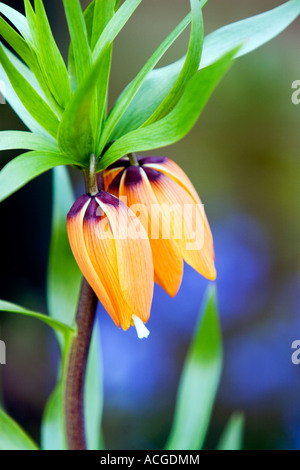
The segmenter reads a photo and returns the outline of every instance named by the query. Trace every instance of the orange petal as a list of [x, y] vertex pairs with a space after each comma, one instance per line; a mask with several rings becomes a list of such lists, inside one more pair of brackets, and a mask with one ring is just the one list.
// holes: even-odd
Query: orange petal
[[70, 243], [73, 254], [80, 269], [86, 279], [93, 289], [97, 296], [97, 297], [118, 327], [120, 323], [110, 300], [106, 292], [106, 290], [97, 273], [90, 259], [85, 242], [83, 232], [83, 220], [91, 200], [90, 196], [84, 195], [76, 201], [68, 215], [67, 220], [67, 230]]
[[104, 190], [116, 196], [118, 195], [118, 187], [110, 187], [115, 179], [116, 178], [117, 178], [119, 174], [123, 172], [124, 168], [120, 167], [112, 169], [104, 170], [103, 174]]
[[195, 199], [196, 202], [200, 204], [201, 202], [196, 190], [190, 180], [186, 174], [175, 162], [170, 159], [166, 157], [151, 157], [145, 160], [144, 167], [150, 167], [165, 174], [173, 179], [181, 186], [189, 192], [191, 196]]
[[183, 264], [182, 257], [176, 243], [172, 240], [162, 238], [162, 230], [159, 222], [160, 216], [160, 209], [156, 198], [149, 182], [142, 168], [132, 166], [125, 171], [122, 177], [120, 185], [120, 197], [127, 197], [127, 204], [139, 218], [144, 227], [147, 231], [151, 246], [154, 265], [154, 279], [170, 296], [175, 296], [178, 291], [181, 284], [183, 272]]
[[[171, 178], [190, 194], [190, 195], [200, 207], [202, 203], [197, 192], [192, 183], [188, 177], [185, 173], [175, 162], [170, 159], [166, 157], [149, 157], [144, 159], [144, 167], [152, 168], [163, 173]], [[205, 212], [203, 215], [206, 220], [205, 228], [206, 232], [206, 237], [211, 240], [211, 249], [214, 257], [213, 239], [211, 231]]]
[[83, 229], [84, 239], [88, 254], [94, 269], [97, 273], [98, 277], [103, 285], [111, 303], [119, 324], [125, 329], [129, 328], [133, 311], [128, 305], [125, 300], [122, 293], [119, 280], [117, 258], [115, 242], [111, 233], [105, 217], [96, 214], [99, 208], [97, 203], [94, 198], [84, 218]]
[[[114, 261], [115, 270], [117, 269], [120, 286], [123, 297], [127, 304], [132, 310], [132, 314], [138, 317], [145, 323], [149, 320], [151, 306], [153, 295], [153, 263], [150, 245], [147, 234], [140, 222], [125, 204], [109, 194], [103, 192], [96, 196], [96, 201], [107, 216], [108, 221], [115, 243], [116, 257]], [[128, 324], [132, 321], [131, 317]]]
[[113, 185], [116, 187], [110, 188], [110, 186], [113, 181], [125, 168], [129, 166], [129, 161], [128, 157], [122, 157], [122, 158], [118, 160], [107, 168], [103, 173], [104, 186], [104, 190], [116, 196], [117, 197], [118, 195], [116, 189], [117, 185]]
[[[169, 215], [171, 227], [171, 236], [175, 238], [185, 261], [206, 278], [213, 280], [216, 278], [216, 272], [214, 264], [214, 255], [212, 249], [211, 237], [208, 235], [210, 232], [203, 208], [197, 208], [194, 199], [191, 195], [172, 179], [161, 173], [160, 174], [153, 169], [149, 168], [145, 170], [150, 180], [151, 185], [160, 205], [166, 207], [166, 221]], [[170, 219], [170, 212], [174, 214]]]

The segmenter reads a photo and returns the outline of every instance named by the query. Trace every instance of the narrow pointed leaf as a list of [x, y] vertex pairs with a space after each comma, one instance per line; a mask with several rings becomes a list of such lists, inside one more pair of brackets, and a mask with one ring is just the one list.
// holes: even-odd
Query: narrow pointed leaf
[[91, 49], [93, 50], [97, 43], [102, 33], [106, 26], [113, 16], [115, 4], [115, 0], [108, 0], [104, 2], [103, 0], [94, 0], [94, 11], [92, 28], [91, 45]]
[[178, 78], [172, 88], [158, 108], [148, 120], [143, 124], [146, 126], [154, 122], [159, 120], [170, 112], [178, 102], [188, 81], [194, 76], [198, 69], [200, 64], [203, 42], [204, 29], [203, 24], [202, 10], [198, 0], [191, 0], [192, 23], [190, 41], [186, 59]]
[[102, 133], [100, 146], [97, 153], [101, 153], [104, 147], [112, 133], [116, 125], [128, 108], [136, 94], [143, 84], [147, 76], [174, 42], [186, 28], [190, 21], [189, 16], [187, 16], [169, 35], [158, 48], [150, 58], [132, 82], [128, 86], [121, 95], [111, 112], [106, 122]]
[[0, 46], [0, 61], [15, 91], [25, 107], [39, 124], [43, 126], [53, 137], [56, 137], [59, 122], [55, 114], [49, 106], [40, 96], [22, 75], [13, 65], [8, 58], [2, 46]]
[[43, 5], [42, 0], [35, 0], [36, 20], [37, 35], [42, 67], [44, 74], [46, 77], [51, 91], [57, 102], [64, 108], [70, 99], [71, 93], [70, 85], [67, 70], [63, 59], [53, 36], [49, 22]]
[[36, 177], [49, 170], [57, 166], [64, 165], [73, 165], [78, 163], [70, 158], [69, 158], [53, 152], [42, 152], [34, 151], [32, 152], [28, 152], [17, 157], [8, 163], [0, 172], [0, 202], [8, 197]]
[[21, 74], [40, 96], [42, 99], [46, 101], [46, 96], [37, 79], [36, 76], [29, 67], [28, 67], [14, 54], [7, 48], [3, 45], [2, 46], [4, 51], [12, 64]]
[[236, 55], [237, 58], [252, 52], [278, 35], [292, 23], [300, 14], [300, 0], [291, 0], [271, 10], [255, 16], [237, 22], [223, 27], [210, 34], [205, 38], [202, 59], [200, 66], [203, 68], [219, 59], [222, 55], [238, 45], [244, 43]]
[[[217, 61], [226, 52], [232, 49], [238, 45], [244, 43], [243, 47], [237, 52], [236, 57], [246, 54], [256, 49], [269, 41], [278, 35], [294, 21], [300, 15], [300, 0], [291, 0], [271, 10], [224, 27], [212, 33], [205, 37], [200, 68], [202, 68]], [[131, 105], [118, 124], [112, 138], [115, 139], [142, 125], [153, 113], [168, 93], [177, 79], [184, 64], [185, 57], [165, 67], [154, 70], [148, 75], [147, 79], [137, 94]]]
[[6, 100], [28, 129], [37, 134], [51, 137], [46, 130], [36, 121], [24, 106], [16, 93], [13, 88], [0, 62], [0, 78], [3, 83], [5, 87], [5, 91], [4, 95]]
[[189, 82], [180, 101], [171, 113], [159, 121], [146, 127], [133, 131], [122, 137], [113, 144], [105, 154], [100, 162], [99, 169], [105, 168], [121, 157], [131, 152], [144, 151], [162, 147], [172, 144], [184, 137], [191, 129], [194, 125], [214, 89], [231, 64], [235, 51], [232, 51], [215, 64], [197, 73]]
[[207, 299], [204, 309], [203, 317], [198, 326], [186, 360], [179, 387], [173, 425], [166, 449], [171, 450], [201, 450], [209, 423], [220, 379], [222, 364], [222, 351], [221, 336], [216, 299], [215, 288], [209, 288]]
[[[85, 78], [84, 82], [79, 86], [77, 90], [66, 109], [59, 127], [58, 138], [59, 147], [63, 153], [74, 156], [80, 162], [86, 165], [88, 164], [89, 156], [97, 151], [96, 142], [96, 138], [101, 124], [102, 116], [101, 110], [106, 102], [106, 95], [105, 91], [107, 84], [105, 77], [107, 71], [104, 60], [106, 53], [108, 53], [112, 42], [141, 0], [127, 0], [113, 17], [104, 30], [95, 48], [93, 55], [94, 63], [92, 68]], [[101, 88], [100, 98], [97, 102], [96, 94], [97, 88], [100, 82], [104, 84], [104, 88]]]
[[29, 310], [14, 304], [6, 301], [0, 300], [0, 312], [9, 312], [17, 314], [23, 315], [37, 319], [41, 321], [52, 328], [57, 332], [65, 334], [73, 332], [73, 329], [64, 323], [51, 318], [51, 317]]
[[98, 41], [97, 42], [93, 51], [93, 62], [97, 61], [104, 51], [110, 45], [132, 15], [142, 0], [125, 0], [125, 1], [115, 14], [108, 24], [106, 26]]
[[97, 116], [95, 130], [95, 138], [96, 144], [95, 148], [97, 154], [97, 142], [100, 140], [103, 123], [106, 118], [107, 112], [108, 90], [110, 74], [112, 54], [112, 44], [103, 52], [103, 56], [99, 64], [99, 77], [97, 89], [97, 101], [96, 114]]
[[84, 11], [84, 17], [87, 33], [88, 41], [91, 48], [92, 50], [91, 43], [92, 45], [93, 26], [94, 20], [95, 4], [95, 0], [93, 0]]
[[[76, 67], [72, 41], [69, 48], [68, 61], [68, 70], [70, 83], [72, 92], [75, 93], [78, 84], [77, 82]], [[94, 0], [88, 5], [83, 14], [87, 33], [88, 44], [91, 45], [91, 41], [93, 25], [94, 11], [95, 4]]]
[[45, 137], [40, 135], [28, 132], [18, 131], [0, 131], [0, 151], [3, 150], [21, 149], [45, 151], [58, 152], [58, 148], [56, 142], [50, 138]]
[[[108, 4], [108, 2], [101, 2], [102, 6], [100, 8], [100, 2], [96, 1], [95, 6], [93, 28], [92, 45], [95, 38], [94, 33], [94, 25], [97, 24], [100, 13], [105, 15], [100, 25], [102, 27], [109, 17], [109, 16], [113, 16], [106, 25], [103, 31], [93, 49], [93, 62], [98, 64], [98, 68], [99, 80], [97, 86], [97, 105], [95, 133], [95, 137], [96, 139], [100, 138], [101, 129], [103, 121], [106, 117], [107, 95], [109, 78], [111, 63], [112, 45], [113, 41], [122, 29], [135, 10], [142, 0], [126, 0], [119, 10], [113, 15], [113, 6], [111, 0], [109, 4], [111, 8], [107, 6], [104, 9], [104, 3]], [[96, 32], [101, 31], [97, 26]]]
[[[45, 80], [40, 67], [38, 61], [34, 59], [31, 65], [32, 69], [26, 66], [17, 56], [12, 53], [9, 49], [2, 45], [3, 49], [13, 66], [20, 72], [23, 77], [39, 95], [51, 108], [55, 112], [61, 114], [62, 110], [59, 106], [55, 101], [51, 93]], [[0, 78], [2, 73], [5, 73], [0, 71]]]
[[88, 40], [86, 27], [83, 14], [79, 0], [63, 0], [64, 7], [67, 20], [72, 43], [78, 84], [81, 84], [91, 67], [92, 62], [91, 59], [91, 53]]
[[19, 425], [2, 410], [0, 408], [0, 450], [14, 450], [12, 451], [21, 450], [38, 450], [37, 445], [33, 441]]
[[77, 90], [73, 96], [62, 117], [57, 136], [58, 144], [61, 152], [71, 156], [84, 165], [88, 165], [90, 155], [95, 152], [95, 136], [93, 114], [96, 97], [96, 87], [98, 80], [97, 69], [92, 75], [91, 72], [84, 82]]
[[25, 11], [27, 22], [30, 32], [32, 39], [33, 46], [38, 52], [38, 44], [37, 33], [36, 20], [35, 13], [31, 4], [31, 0], [24, 0]]
[[28, 66], [32, 69], [36, 68], [38, 64], [35, 56], [28, 44], [4, 19], [0, 16], [0, 34], [4, 39], [15, 51], [24, 61]]
[[[97, 90], [97, 125], [95, 130], [96, 134], [96, 139], [100, 135], [103, 121], [106, 117], [107, 111], [108, 89], [111, 65], [112, 53], [112, 44], [103, 55], [99, 72], [99, 80]], [[93, 24], [91, 43], [91, 48], [93, 50], [105, 28], [112, 18], [114, 14], [114, 10], [115, 0], [108, 0], [104, 2], [101, 0], [95, 0]]]
[[25, 38], [30, 42], [32, 39], [29, 27], [25, 16], [20, 13], [6, 4], [2, 2], [0, 2], [0, 13], [4, 15], [15, 27], [22, 35]]
[[242, 444], [244, 424], [244, 415], [240, 413], [235, 413], [231, 418], [220, 440], [217, 450], [224, 451], [238, 451], [242, 450]]

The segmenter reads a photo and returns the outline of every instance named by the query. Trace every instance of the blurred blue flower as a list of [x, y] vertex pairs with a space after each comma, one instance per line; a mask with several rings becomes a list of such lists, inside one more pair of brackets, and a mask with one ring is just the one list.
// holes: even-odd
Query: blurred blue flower
[[223, 326], [227, 326], [238, 320], [243, 320], [247, 316], [254, 315], [261, 310], [267, 298], [270, 287], [271, 254], [270, 241], [262, 226], [254, 219], [244, 214], [234, 214], [216, 225], [213, 229], [214, 234], [218, 277], [217, 281], [220, 312]]
[[279, 410], [282, 416], [286, 414], [300, 417], [300, 402], [299, 398], [300, 382], [299, 368], [293, 364], [291, 358], [293, 351], [291, 347], [293, 342], [300, 339], [300, 280], [294, 279], [283, 288], [275, 298], [274, 314], [262, 324], [251, 326], [251, 331], [232, 338], [228, 342], [226, 349], [226, 356], [224, 377], [221, 396], [224, 401], [232, 406], [248, 409], [255, 408], [256, 412], [260, 408], [264, 410], [274, 407]]

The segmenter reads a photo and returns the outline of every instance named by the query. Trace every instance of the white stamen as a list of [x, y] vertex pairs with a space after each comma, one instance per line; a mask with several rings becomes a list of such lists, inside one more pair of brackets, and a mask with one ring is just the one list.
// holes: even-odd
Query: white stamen
[[141, 339], [148, 338], [150, 332], [140, 318], [135, 315], [132, 315], [132, 319], [137, 332], [138, 338]]

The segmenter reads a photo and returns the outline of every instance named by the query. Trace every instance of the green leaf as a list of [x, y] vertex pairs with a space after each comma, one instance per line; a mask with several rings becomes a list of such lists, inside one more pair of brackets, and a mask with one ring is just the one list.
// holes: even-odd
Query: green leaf
[[174, 143], [184, 137], [191, 129], [196, 122], [200, 114], [208, 100], [212, 92], [229, 67], [236, 52], [235, 50], [225, 56], [215, 64], [197, 73], [188, 83], [181, 99], [175, 108], [165, 117], [159, 121], [144, 128], [141, 128], [131, 132], [117, 140], [108, 150], [100, 161], [99, 169], [104, 169], [118, 159], [123, 156], [131, 152], [142, 151], [163, 147]]
[[103, 32], [97, 42], [93, 51], [93, 61], [95, 62], [101, 57], [103, 53], [112, 42], [122, 29], [142, 0], [126, 0], [123, 4], [114, 15], [105, 28]]
[[91, 57], [91, 53], [88, 40], [85, 22], [83, 14], [79, 0], [63, 0], [64, 7], [72, 43], [78, 84], [80, 85], [89, 71], [92, 63]]
[[67, 445], [66, 441], [64, 417], [64, 406], [63, 387], [61, 381], [56, 387], [48, 401], [44, 412], [41, 430], [41, 446], [43, 450], [67, 450]]
[[149, 59], [145, 65], [134, 79], [123, 92], [113, 108], [104, 126], [99, 147], [97, 150], [97, 154], [101, 153], [116, 125], [126, 111], [138, 91], [141, 87], [150, 71], [151, 71], [174, 42], [187, 27], [190, 21], [188, 15], [169, 35], [163, 42]]
[[5, 150], [20, 149], [35, 150], [55, 152], [58, 152], [58, 148], [56, 142], [49, 137], [49, 138], [36, 134], [28, 132], [18, 131], [0, 131], [0, 151]]
[[[59, 147], [63, 153], [74, 156], [81, 163], [87, 165], [91, 154], [96, 152], [96, 140], [102, 119], [101, 110], [106, 101], [105, 97], [107, 65], [104, 59], [110, 48], [112, 42], [141, 0], [127, 0], [113, 17], [104, 30], [95, 48], [93, 55], [94, 63], [90, 71], [85, 78], [84, 82], [80, 85], [66, 109], [59, 127], [58, 136], [58, 143]], [[96, 94], [97, 87], [100, 82], [105, 85], [100, 94], [100, 98], [97, 103]], [[101, 111], [97, 113], [97, 108]]]
[[102, 448], [101, 430], [101, 426], [103, 407], [103, 395], [102, 374], [101, 359], [100, 336], [98, 331], [98, 326], [96, 321], [93, 333], [90, 349], [87, 367], [85, 387], [85, 396], [84, 401], [85, 405], [85, 417], [87, 440], [88, 450], [98, 450]]
[[[99, 77], [97, 89], [97, 113], [95, 133], [96, 142], [100, 141], [102, 126], [107, 114], [107, 110], [108, 90], [110, 74], [111, 67], [112, 51], [112, 44], [103, 52], [103, 56], [99, 64]], [[97, 145], [96, 147], [96, 154], [97, 152]]]
[[35, 48], [37, 52], [39, 48], [38, 45], [37, 33], [36, 22], [36, 17], [30, 0], [24, 0], [24, 4], [26, 17], [29, 29], [31, 34], [34, 49]]
[[169, 439], [166, 448], [168, 450], [201, 450], [208, 427], [220, 379], [222, 367], [222, 352], [221, 335], [219, 322], [215, 288], [209, 288], [203, 316], [198, 326], [188, 354], [180, 382], [173, 425]]
[[29, 310], [19, 306], [12, 303], [0, 300], [0, 311], [5, 312], [9, 312], [17, 314], [25, 315], [29, 317], [35, 318], [41, 321], [52, 328], [59, 333], [67, 334], [75, 331], [70, 327], [64, 323], [51, 318], [51, 317]]
[[29, 27], [27, 21], [26, 17], [17, 11], [2, 2], [0, 2], [0, 13], [4, 15], [15, 27], [22, 35], [22, 36], [30, 42], [32, 41], [32, 39]]
[[0, 409], [0, 450], [38, 450], [37, 445], [33, 441], [17, 423], [4, 412], [4, 411]]
[[[71, 86], [71, 89], [74, 94], [77, 88], [77, 83], [76, 68], [72, 42], [70, 45], [68, 57], [68, 66], [69, 78]], [[94, 0], [93, 0], [84, 11], [84, 17], [89, 45], [91, 45], [91, 41], [93, 25], [94, 11], [95, 4]]]
[[243, 414], [239, 413], [235, 413], [231, 418], [222, 436], [219, 444], [217, 450], [224, 451], [238, 451], [242, 450], [242, 443], [244, 424], [245, 419]]
[[[112, 1], [105, 9], [103, 5], [109, 3], [96, 1], [95, 6], [92, 41], [94, 40], [99, 31], [98, 26], [96, 29], [96, 33], [94, 35], [94, 25], [98, 22], [100, 14], [104, 15], [103, 21], [107, 21], [110, 15], [111, 19], [106, 25], [93, 50], [93, 61], [97, 66], [99, 77], [97, 85], [97, 114], [95, 130], [95, 138], [100, 140], [101, 129], [103, 121], [106, 117], [107, 95], [110, 70], [111, 63], [112, 45], [114, 39], [117, 36], [142, 0], [126, 0], [120, 9], [113, 15], [113, 6]], [[105, 23], [101, 22], [101, 27], [103, 27]], [[102, 8], [100, 5], [102, 2]]]
[[65, 108], [71, 96], [71, 92], [68, 74], [64, 61], [58, 48], [52, 33], [51, 29], [42, 0], [35, 0], [36, 20], [37, 35], [42, 68], [50, 89], [53, 95], [62, 108]]
[[[108, 91], [112, 54], [112, 44], [103, 55], [99, 72], [99, 80], [97, 90], [97, 126], [95, 130], [96, 134], [96, 139], [100, 134], [103, 121], [106, 117], [107, 109]], [[94, 14], [91, 41], [91, 48], [93, 50], [105, 28], [114, 15], [115, 0], [108, 0], [104, 2], [101, 0], [95, 0]]]
[[[54, 113], [58, 111], [58, 115], [61, 115], [62, 110], [56, 102], [50, 92], [42, 74], [40, 67], [37, 61], [32, 62], [32, 71], [8, 49], [2, 45], [3, 48], [8, 58], [15, 68], [16, 68], [32, 87], [40, 96], [43, 100], [47, 102], [54, 111]], [[0, 71], [0, 78], [2, 73], [6, 73]], [[8, 79], [5, 81], [10, 83]], [[9, 90], [12, 88], [10, 84]], [[8, 99], [10, 95], [10, 91], [8, 95]], [[45, 129], [43, 132], [46, 133]], [[32, 121], [34, 119], [31, 117]]]
[[159, 120], [170, 112], [178, 102], [182, 95], [185, 87], [189, 80], [195, 75], [198, 70], [200, 63], [203, 44], [204, 30], [203, 24], [202, 9], [199, 3], [199, 0], [190, 0], [191, 2], [192, 21], [190, 41], [188, 51], [184, 65], [174, 85], [163, 101], [150, 118], [143, 124], [146, 126]]
[[[102, 57], [95, 64], [77, 90], [78, 81], [75, 75], [76, 65], [73, 49], [73, 44], [71, 44], [69, 54], [69, 74], [74, 95], [69, 104], [63, 116], [58, 133], [58, 143], [61, 150], [65, 153], [76, 157], [79, 161], [87, 163], [91, 153], [94, 153], [96, 149], [95, 142], [95, 136], [100, 124], [96, 122], [98, 111], [97, 106], [96, 89], [97, 85], [101, 79]], [[91, 42], [95, 4], [94, 0], [85, 11], [83, 16], [84, 20], [88, 43]]]
[[67, 168], [63, 167], [54, 168], [53, 175], [53, 202], [52, 233], [49, 258], [47, 288], [47, 297], [49, 314], [54, 318], [70, 325], [73, 324], [78, 301], [81, 279], [81, 273], [71, 251], [67, 235], [66, 226], [66, 217], [75, 200], [73, 191]]
[[35, 55], [30, 48], [27, 43], [2, 17], [0, 17], [0, 33], [7, 42], [9, 44], [31, 69], [35, 69], [39, 66]]
[[0, 172], [0, 202], [2, 201], [39, 175], [57, 166], [64, 165], [73, 165], [78, 163], [69, 157], [65, 157], [58, 153], [50, 152], [42, 152], [34, 151], [32, 152], [28, 152], [17, 157], [8, 163]]
[[0, 17], [0, 32], [4, 38], [29, 67], [27, 67], [13, 54], [5, 47], [3, 45], [3, 48], [9, 60], [21, 74], [39, 94], [55, 111], [59, 110], [61, 115], [61, 109], [54, 100], [52, 95], [49, 90], [41, 70], [36, 53], [33, 49], [31, 44], [29, 44], [9, 25]]
[[95, 4], [95, 0], [92, 0], [92, 1], [87, 7], [84, 11], [84, 18], [87, 32], [88, 40], [90, 46], [91, 48], [93, 29], [94, 18]]
[[8, 58], [13, 65], [21, 74], [40, 96], [43, 100], [47, 100], [46, 96], [43, 90], [40, 85], [40, 84], [35, 75], [20, 59], [7, 48], [3, 45], [2, 46]]
[[96, 86], [99, 78], [96, 70], [92, 69], [92, 73], [90, 73], [84, 82], [77, 90], [73, 96], [64, 113], [59, 127], [57, 139], [59, 147], [62, 153], [71, 156], [84, 165], [88, 165], [90, 155], [95, 152], [95, 138], [93, 113], [96, 99]]
[[4, 49], [0, 45], [0, 61], [15, 91], [25, 107], [39, 124], [43, 126], [53, 137], [56, 137], [59, 122], [56, 116], [52, 110], [29, 83], [15, 67], [10, 61], [5, 53]]
[[49, 136], [48, 132], [41, 126], [37, 122], [28, 111], [24, 106], [19, 98], [15, 92], [0, 62], [0, 78], [3, 82], [5, 86], [5, 98], [15, 112], [27, 127], [33, 132], [40, 135]]
[[[261, 46], [279, 34], [293, 22], [300, 15], [300, 0], [292, 0], [274, 9], [261, 14], [224, 27], [210, 34], [204, 39], [204, 43], [200, 68], [202, 68], [217, 61], [226, 52], [243, 43], [243, 47], [237, 52], [236, 57], [246, 54]], [[119, 122], [112, 137], [114, 140], [128, 132], [141, 126], [153, 113], [168, 93], [177, 79], [184, 64], [185, 57], [167, 66], [153, 71], [148, 75], [147, 79], [141, 88], [127, 111]]]
[[93, 50], [97, 43], [103, 31], [108, 23], [111, 19], [114, 13], [115, 0], [109, 0], [105, 1], [101, 0], [94, 0], [94, 11], [92, 27], [91, 44], [91, 49]]
[[280, 6], [271, 10], [256, 16], [245, 19], [221, 28], [205, 37], [201, 66], [202, 68], [213, 63], [217, 60], [225, 53], [242, 43], [245, 43], [236, 54], [236, 58], [247, 54], [258, 48], [278, 35], [292, 23], [300, 14], [300, 0], [291, 0]]

